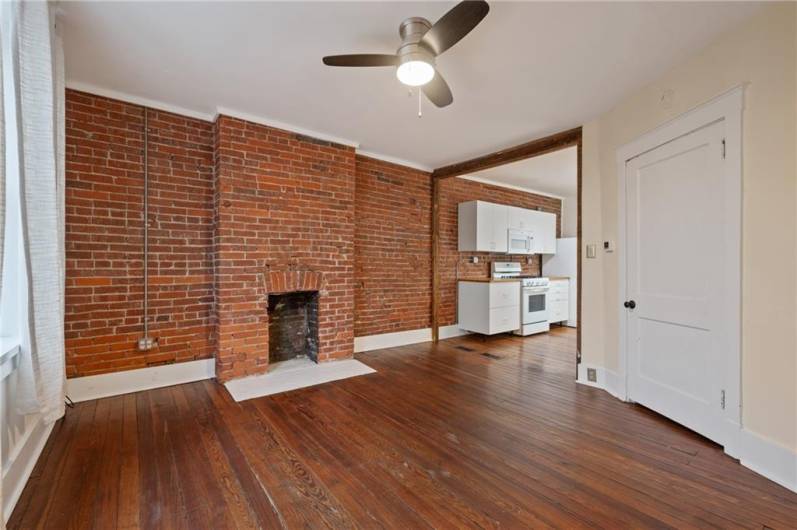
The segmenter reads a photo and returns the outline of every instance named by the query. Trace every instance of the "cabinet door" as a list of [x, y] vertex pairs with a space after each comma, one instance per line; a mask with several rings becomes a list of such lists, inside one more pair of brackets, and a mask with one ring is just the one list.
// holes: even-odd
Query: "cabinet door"
[[533, 224], [534, 242], [532, 249], [534, 253], [547, 254], [556, 254], [556, 215], [551, 213], [529, 210], [528, 211]]
[[513, 331], [520, 328], [520, 314], [518, 308], [514, 307], [491, 308], [489, 314], [489, 334], [494, 334]]
[[521, 230], [530, 230], [531, 228], [530, 220], [526, 209], [512, 206], [507, 206], [508, 218], [508, 229]]
[[489, 289], [489, 308], [508, 307], [512, 307], [519, 311], [520, 303], [520, 283], [514, 282], [491, 282]]
[[479, 201], [478, 206], [478, 234], [479, 250], [494, 252], [507, 252], [508, 211], [507, 206]]
[[541, 241], [541, 253], [550, 254], [556, 254], [556, 215], [551, 213], [539, 212], [541, 214], [540, 221], [540, 229], [539, 229]]

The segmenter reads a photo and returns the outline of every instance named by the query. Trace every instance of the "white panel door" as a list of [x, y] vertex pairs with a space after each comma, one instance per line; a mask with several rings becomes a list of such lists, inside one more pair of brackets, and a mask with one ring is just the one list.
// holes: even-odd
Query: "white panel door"
[[723, 236], [723, 145], [724, 123], [718, 122], [681, 137], [630, 160], [626, 165], [627, 233], [627, 329], [629, 398], [658, 412], [715, 441], [721, 441], [723, 354], [722, 350], [723, 264], [724, 241]]

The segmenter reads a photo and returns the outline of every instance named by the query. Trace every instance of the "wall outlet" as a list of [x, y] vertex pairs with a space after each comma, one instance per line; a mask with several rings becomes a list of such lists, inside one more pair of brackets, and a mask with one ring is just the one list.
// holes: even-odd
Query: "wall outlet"
[[145, 337], [141, 337], [138, 341], [138, 351], [146, 351], [150, 350], [155, 347], [158, 343], [158, 339], [147, 336]]
[[474, 264], [478, 264], [479, 262], [479, 257], [477, 256], [471, 256], [469, 261]]
[[597, 378], [596, 369], [594, 368], [587, 368], [587, 380], [590, 382], [597, 382]]

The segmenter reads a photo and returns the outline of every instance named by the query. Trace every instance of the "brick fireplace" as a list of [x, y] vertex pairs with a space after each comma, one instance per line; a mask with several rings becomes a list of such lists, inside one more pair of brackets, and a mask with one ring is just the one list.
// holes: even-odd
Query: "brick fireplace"
[[292, 271], [288, 272], [270, 272], [265, 279], [265, 288], [268, 298], [267, 308], [269, 341], [268, 348], [269, 363], [277, 362], [303, 356], [317, 362], [319, 350], [318, 329], [319, 320], [318, 316], [321, 297], [327, 295], [323, 290], [322, 274], [316, 272], [304, 271]]
[[355, 154], [352, 148], [221, 115], [214, 125], [214, 157], [216, 180], [214, 203], [216, 229], [214, 238], [217, 339], [216, 375], [221, 381], [267, 372], [269, 364], [269, 295], [296, 292], [317, 292], [318, 362], [350, 357], [353, 353], [354, 277], [354, 229]]

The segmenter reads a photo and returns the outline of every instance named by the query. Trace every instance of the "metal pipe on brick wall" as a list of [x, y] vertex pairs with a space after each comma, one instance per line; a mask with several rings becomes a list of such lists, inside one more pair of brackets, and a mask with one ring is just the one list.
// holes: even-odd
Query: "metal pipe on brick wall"
[[144, 171], [143, 194], [143, 318], [143, 334], [138, 343], [138, 350], [145, 351], [151, 349], [154, 345], [154, 340], [149, 335], [148, 323], [149, 319], [148, 308], [148, 237], [149, 233], [148, 228], [149, 220], [148, 216], [149, 200], [148, 201], [149, 191], [148, 150], [148, 109], [144, 106], [143, 126], [144, 124], [143, 145], [143, 161]]

